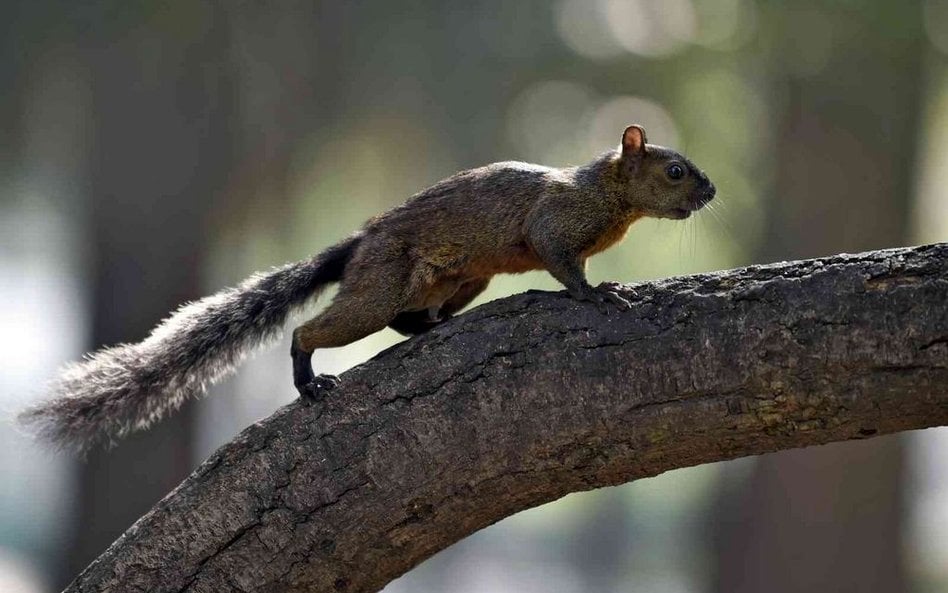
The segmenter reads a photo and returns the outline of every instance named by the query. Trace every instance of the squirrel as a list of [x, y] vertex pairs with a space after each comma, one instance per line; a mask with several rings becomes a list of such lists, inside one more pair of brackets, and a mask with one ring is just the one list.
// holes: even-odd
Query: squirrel
[[331, 282], [341, 283], [337, 294], [325, 310], [293, 331], [291, 353], [294, 384], [304, 405], [318, 401], [339, 382], [333, 375], [314, 375], [310, 358], [316, 349], [343, 346], [388, 327], [408, 336], [424, 333], [460, 311], [485, 289], [493, 275], [544, 269], [564, 285], [573, 298], [591, 302], [606, 310], [631, 306], [613, 283], [592, 287], [585, 276], [586, 259], [620, 241], [632, 223], [643, 217], [684, 219], [713, 199], [716, 189], [705, 173], [677, 151], [647, 143], [644, 128], [633, 124], [623, 131], [621, 145], [581, 167], [553, 168], [518, 162], [501, 162], [458, 173], [411, 197], [404, 204], [369, 220], [361, 230], [312, 258], [252, 276], [238, 286], [183, 306], [160, 324], [142, 342], [104, 348], [65, 368], [49, 387], [55, 398], [21, 412], [20, 420], [57, 447], [85, 451], [99, 442], [112, 443], [114, 438], [147, 427], [232, 370], [251, 348], [276, 337], [290, 312], [305, 304]]

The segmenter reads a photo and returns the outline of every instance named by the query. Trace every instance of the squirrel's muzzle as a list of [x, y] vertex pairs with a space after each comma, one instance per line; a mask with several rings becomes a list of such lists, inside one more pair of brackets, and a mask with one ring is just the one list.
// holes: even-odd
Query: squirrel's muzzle
[[699, 208], [705, 205], [711, 201], [714, 197], [716, 193], [716, 189], [713, 183], [709, 181], [707, 187], [702, 190], [699, 190], [699, 195], [697, 200], [697, 204]]
[[716, 193], [716, 189], [713, 183], [705, 177], [703, 177], [702, 182], [693, 192], [691, 195], [691, 211], [696, 211], [700, 209], [711, 201], [712, 201]]

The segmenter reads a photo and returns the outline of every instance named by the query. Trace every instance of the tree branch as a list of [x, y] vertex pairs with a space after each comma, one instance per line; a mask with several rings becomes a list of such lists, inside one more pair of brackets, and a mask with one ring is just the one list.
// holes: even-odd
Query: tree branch
[[618, 484], [681, 467], [779, 450], [946, 424], [948, 415], [948, 244], [763, 266], [636, 285], [632, 311], [608, 315], [559, 293], [531, 292], [489, 303], [385, 352], [346, 374], [323, 407], [286, 406], [217, 451], [190, 477], [133, 526], [72, 584], [68, 591], [344, 591], [373, 592], [428, 557], [473, 532], [514, 513], [578, 491]]

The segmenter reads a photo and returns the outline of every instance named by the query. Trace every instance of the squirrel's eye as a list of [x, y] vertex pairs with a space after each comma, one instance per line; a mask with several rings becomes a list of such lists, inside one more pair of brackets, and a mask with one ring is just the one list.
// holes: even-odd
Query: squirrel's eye
[[674, 163], [667, 167], [666, 173], [670, 179], [675, 180], [680, 180], [683, 176], [684, 178], [685, 170], [680, 164]]

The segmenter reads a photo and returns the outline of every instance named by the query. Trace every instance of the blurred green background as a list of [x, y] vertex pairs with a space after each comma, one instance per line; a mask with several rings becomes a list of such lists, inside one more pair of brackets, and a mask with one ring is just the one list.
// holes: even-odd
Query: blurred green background
[[[713, 209], [686, 221], [637, 222], [626, 242], [591, 261], [590, 280], [636, 281], [755, 263], [944, 240], [948, 227], [948, 0], [869, 1], [845, 0], [479, 0], [468, 2], [156, 2], [9, 0], [0, 9], [0, 329], [0, 407], [11, 413], [42, 395], [42, 384], [59, 365], [103, 344], [136, 340], [176, 305], [239, 281], [255, 270], [307, 256], [341, 239], [367, 218], [457, 170], [511, 158], [554, 165], [581, 164], [618, 143], [622, 127], [636, 121], [647, 128], [650, 141], [682, 149], [710, 174], [719, 190]], [[388, 592], [635, 592], [670, 593], [787, 591], [932, 592], [948, 590], [948, 431], [932, 430], [675, 471], [626, 486], [570, 496], [500, 523], [441, 553], [387, 588]], [[286, 341], [256, 357], [210, 396], [154, 429], [81, 461], [45, 452], [7, 423], [0, 431], [0, 592], [56, 592], [221, 443], [293, 398]], [[316, 357], [317, 371], [341, 372], [401, 338], [389, 330]], [[548, 275], [535, 273], [497, 279], [480, 302], [530, 288], [559, 289]]]

